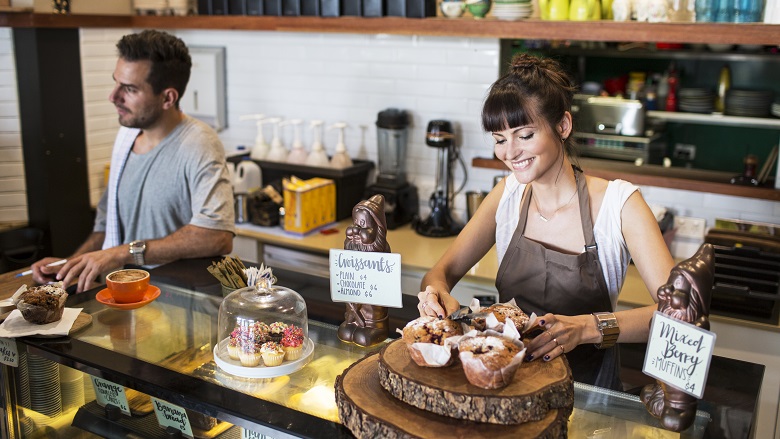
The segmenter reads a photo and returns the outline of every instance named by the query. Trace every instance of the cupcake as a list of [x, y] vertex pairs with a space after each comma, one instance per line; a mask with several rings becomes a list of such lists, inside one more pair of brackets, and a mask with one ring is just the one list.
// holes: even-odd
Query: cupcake
[[422, 316], [408, 323], [403, 330], [402, 337], [414, 362], [420, 366], [429, 367], [438, 367], [451, 365], [454, 360], [450, 347], [445, 347], [445, 340], [450, 337], [463, 335], [462, 328], [459, 323], [449, 319], [441, 319], [430, 316]]
[[285, 359], [289, 361], [296, 360], [301, 357], [303, 348], [304, 337], [302, 328], [291, 325], [284, 329], [281, 344], [285, 354]]
[[231, 332], [228, 342], [227, 349], [229, 357], [234, 360], [239, 360], [239, 353], [240, 349], [239, 345], [240, 329], [241, 328], [237, 327]]
[[263, 361], [266, 366], [277, 366], [281, 364], [285, 357], [285, 353], [281, 346], [275, 342], [270, 341], [263, 344], [260, 349], [260, 354], [262, 355]]
[[475, 336], [462, 339], [458, 344], [459, 356], [467, 379], [471, 384], [484, 389], [497, 389], [507, 386], [512, 380], [517, 369], [521, 364], [525, 350], [521, 342], [516, 342], [499, 336]]
[[275, 322], [270, 325], [270, 330], [269, 335], [272, 341], [280, 343], [283, 337], [285, 329], [289, 326], [285, 323], [281, 322]]
[[239, 354], [239, 359], [242, 366], [247, 367], [254, 367], [260, 365], [261, 353], [257, 351], [256, 345], [253, 343], [244, 343], [240, 345]]

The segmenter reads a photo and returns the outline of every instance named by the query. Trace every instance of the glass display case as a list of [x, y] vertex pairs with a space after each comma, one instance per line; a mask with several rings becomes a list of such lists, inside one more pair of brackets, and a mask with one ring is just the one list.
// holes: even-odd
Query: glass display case
[[[314, 345], [310, 362], [296, 372], [269, 378], [249, 378], [232, 375], [217, 367], [212, 354], [220, 336], [218, 317], [222, 299], [217, 288], [213, 295], [155, 280], [153, 271], [152, 283], [162, 289], [159, 298], [145, 306], [132, 310], [115, 309], [96, 302], [94, 292], [70, 296], [67, 305], [92, 316], [92, 324], [68, 337], [16, 339], [21, 361], [19, 367], [2, 366], [2, 383], [5, 437], [171, 437], [177, 433], [160, 427], [151, 407], [150, 396], [184, 408], [193, 426], [193, 437], [245, 437], [243, 429], [273, 438], [299, 437], [326, 438], [352, 437], [352, 433], [339, 423], [334, 394], [335, 378], [357, 360], [381, 348], [366, 349], [338, 341], [335, 325], [322, 322], [312, 315], [312, 309], [321, 309], [329, 300], [326, 289], [318, 292], [322, 304], [303, 293], [309, 309], [308, 337]], [[635, 395], [576, 384], [575, 389], [575, 409], [569, 421], [569, 437], [629, 437], [633, 434], [666, 436]], [[731, 415], [742, 410], [749, 430], [754, 422], [755, 397], [763, 374], [763, 366], [736, 362], [744, 378], [742, 385], [755, 393], [745, 406], [738, 406], [733, 389], [719, 387], [715, 393], [724, 396], [726, 403], [702, 401], [696, 422], [682, 437], [722, 437], [720, 413], [726, 407]], [[96, 401], [90, 375], [125, 387], [131, 415], [119, 414], [113, 406], [102, 407]], [[710, 374], [710, 384], [722, 374], [727, 382], [729, 374], [714, 369]], [[296, 291], [307, 291], [305, 287], [292, 285]]]

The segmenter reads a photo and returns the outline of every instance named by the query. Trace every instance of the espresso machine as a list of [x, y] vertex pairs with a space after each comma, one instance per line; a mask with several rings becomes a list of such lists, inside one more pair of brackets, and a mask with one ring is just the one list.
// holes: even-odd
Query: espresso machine
[[426, 144], [437, 149], [436, 188], [429, 201], [431, 212], [427, 219], [418, 221], [414, 226], [417, 233], [428, 237], [445, 237], [457, 235], [462, 230], [462, 225], [458, 223], [451, 217], [450, 204], [452, 200], [452, 163], [454, 158], [458, 156], [453, 127], [449, 121], [443, 120], [434, 120], [428, 123], [426, 135]]
[[383, 195], [385, 200], [385, 212], [387, 224], [387, 228], [391, 230], [410, 222], [419, 212], [419, 199], [416, 187], [408, 183], [406, 179], [406, 154], [408, 134], [409, 116], [406, 111], [393, 108], [389, 108], [378, 113], [376, 124], [377, 128], [378, 168], [376, 183], [366, 188], [366, 198], [378, 194]]

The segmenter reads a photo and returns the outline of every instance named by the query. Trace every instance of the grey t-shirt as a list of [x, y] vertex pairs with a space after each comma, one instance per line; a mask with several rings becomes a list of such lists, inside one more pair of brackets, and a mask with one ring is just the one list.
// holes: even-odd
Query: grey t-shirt
[[[127, 243], [136, 240], [145, 240], [162, 238], [188, 224], [210, 229], [234, 231], [233, 193], [226, 165], [224, 149], [215, 132], [201, 121], [187, 116], [166, 138], [151, 151], [145, 154], [130, 153], [119, 181], [117, 198], [122, 242]], [[105, 231], [107, 200], [105, 192], [99, 204], [94, 231]]]

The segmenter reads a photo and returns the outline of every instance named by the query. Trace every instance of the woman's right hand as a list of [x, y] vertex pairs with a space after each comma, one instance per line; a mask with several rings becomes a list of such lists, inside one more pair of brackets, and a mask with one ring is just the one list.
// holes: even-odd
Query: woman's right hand
[[451, 314], [460, 308], [459, 302], [447, 292], [440, 292], [429, 285], [426, 289], [418, 294], [419, 303], [418, 308], [421, 316], [432, 316], [442, 318]]

